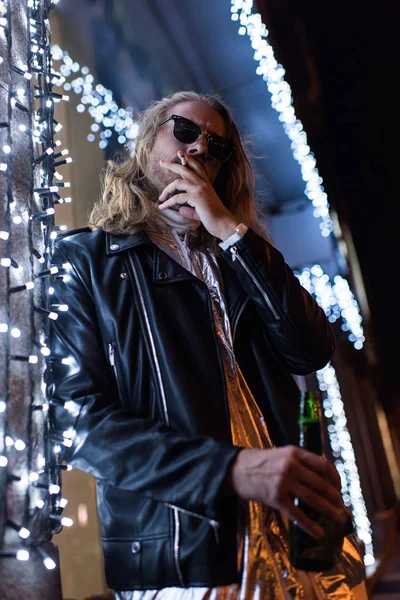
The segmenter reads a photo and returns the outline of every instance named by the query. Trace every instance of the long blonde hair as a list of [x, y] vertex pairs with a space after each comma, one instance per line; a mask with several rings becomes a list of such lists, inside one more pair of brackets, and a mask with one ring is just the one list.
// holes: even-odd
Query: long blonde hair
[[[232, 141], [236, 149], [231, 158], [222, 165], [214, 186], [220, 198], [227, 207], [240, 221], [258, 230], [258, 226], [253, 198], [254, 190], [254, 174], [241, 140], [240, 135], [230, 113], [217, 96], [198, 94], [194, 92], [183, 91], [152, 103], [139, 119], [140, 128], [133, 157], [125, 155], [123, 159], [118, 161], [108, 161], [102, 175], [102, 195], [91, 211], [88, 224], [94, 229], [101, 227], [106, 231], [116, 234], [124, 234], [135, 233], [144, 228], [145, 224], [154, 220], [159, 213], [158, 206], [151, 199], [151, 185], [144, 174], [155, 140], [159, 123], [171, 113], [174, 106], [183, 101], [202, 101], [222, 115], [225, 123], [228, 139]], [[214, 246], [216, 241], [204, 229], [202, 237], [204, 243]]]

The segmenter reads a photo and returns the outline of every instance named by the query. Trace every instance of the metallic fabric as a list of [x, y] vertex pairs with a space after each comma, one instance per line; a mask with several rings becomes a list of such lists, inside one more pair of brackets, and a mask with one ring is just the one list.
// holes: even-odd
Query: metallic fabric
[[[133, 591], [118, 592], [117, 600], [326, 600], [357, 600], [351, 590], [364, 580], [364, 569], [355, 540], [345, 539], [342, 560], [329, 573], [313, 575], [296, 570], [289, 562], [287, 524], [278, 512], [259, 503], [242, 501], [239, 512], [238, 535], [238, 568], [242, 575], [241, 583], [211, 588], [165, 588], [161, 590]], [[218, 337], [226, 378], [233, 444], [245, 448], [269, 448], [273, 447], [264, 418], [256, 403], [235, 359], [231, 329], [224, 300], [222, 279], [215, 257], [211, 253], [199, 251], [191, 247], [193, 233], [172, 228], [167, 231], [148, 231], [149, 237], [157, 246], [207, 285], [210, 295], [216, 332]], [[360, 600], [367, 596], [357, 595]]]

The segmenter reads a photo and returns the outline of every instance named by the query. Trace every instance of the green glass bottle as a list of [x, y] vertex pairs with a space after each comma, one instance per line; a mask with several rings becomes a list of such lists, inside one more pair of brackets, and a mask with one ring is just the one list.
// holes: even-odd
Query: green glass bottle
[[[290, 522], [289, 536], [290, 554], [290, 561], [294, 567], [306, 571], [327, 571], [333, 567], [335, 560], [335, 550], [337, 546], [337, 534], [334, 522], [296, 498], [295, 503], [304, 513], [324, 530], [325, 534], [322, 538], [316, 539], [304, 532], [296, 523]], [[314, 391], [301, 392], [299, 422], [300, 435], [299, 440], [299, 446], [323, 457], [323, 438], [321, 404], [319, 392]]]

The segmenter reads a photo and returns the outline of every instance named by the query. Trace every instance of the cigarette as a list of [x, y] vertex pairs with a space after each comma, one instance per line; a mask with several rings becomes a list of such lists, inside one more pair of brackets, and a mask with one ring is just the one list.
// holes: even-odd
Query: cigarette
[[179, 156], [181, 163], [182, 166], [186, 166], [187, 164], [187, 162], [185, 156], [182, 154]]

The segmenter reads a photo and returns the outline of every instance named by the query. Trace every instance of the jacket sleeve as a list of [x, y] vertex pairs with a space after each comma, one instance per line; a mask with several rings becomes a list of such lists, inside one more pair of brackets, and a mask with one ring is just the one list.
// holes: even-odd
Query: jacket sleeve
[[324, 312], [300, 283], [284, 260], [282, 254], [263, 238], [250, 229], [236, 244], [222, 252], [223, 257], [235, 272], [241, 284], [253, 302], [266, 328], [270, 342], [291, 373], [304, 375], [324, 367], [330, 359], [335, 349], [335, 341], [333, 332]]
[[53, 264], [71, 263], [67, 283], [60, 278], [54, 279], [52, 304], [68, 304], [69, 311], [59, 313], [58, 319], [52, 323], [49, 340], [51, 351], [47, 375], [51, 409], [52, 436], [60, 440], [66, 462], [76, 467], [125, 490], [137, 493], [164, 503], [168, 503], [210, 519], [217, 518], [218, 504], [227, 471], [239, 448], [215, 440], [209, 437], [191, 437], [180, 433], [159, 422], [137, 416], [122, 407], [111, 368], [108, 362], [96, 315], [101, 308], [94, 300], [90, 286], [90, 275], [82, 276], [65, 250], [69, 242], [61, 241], [53, 253]]

